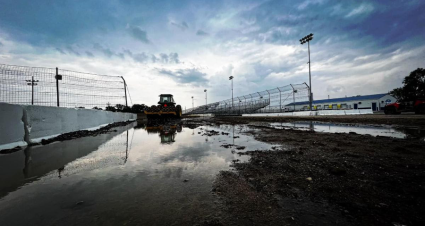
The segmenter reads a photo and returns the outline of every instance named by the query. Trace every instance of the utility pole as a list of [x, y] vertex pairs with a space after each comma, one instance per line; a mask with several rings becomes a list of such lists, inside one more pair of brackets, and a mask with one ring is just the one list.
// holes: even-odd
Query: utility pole
[[309, 67], [309, 96], [310, 110], [312, 110], [312, 94], [311, 89], [312, 91], [311, 80], [311, 68], [310, 51], [310, 46], [309, 44], [312, 39], [313, 39], [313, 35], [311, 32], [310, 34], [304, 37], [300, 40], [300, 43], [303, 44], [308, 43], [308, 49], [309, 63], [308, 61]]
[[34, 80], [34, 76], [33, 75], [31, 80], [26, 80], [27, 83], [28, 81], [27, 85], [31, 85], [31, 90], [32, 96], [31, 101], [31, 105], [34, 105], [34, 86], [38, 84], [35, 82], [39, 82], [39, 80]]
[[229, 80], [231, 80], [231, 84], [232, 96], [232, 110], [234, 106], [233, 101], [234, 103], [233, 98], [233, 78], [235, 77], [231, 76], [230, 75]]

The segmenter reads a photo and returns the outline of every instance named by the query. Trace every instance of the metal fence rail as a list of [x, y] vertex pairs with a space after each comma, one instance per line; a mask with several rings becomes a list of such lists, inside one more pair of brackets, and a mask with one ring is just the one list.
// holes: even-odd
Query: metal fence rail
[[241, 114], [264, 113], [274, 113], [290, 111], [294, 111], [295, 107], [293, 104], [296, 102], [305, 101], [309, 100], [309, 86], [305, 83], [300, 84], [293, 84], [259, 92], [255, 92], [250, 94], [237, 97], [205, 105], [203, 105], [183, 111], [183, 114]]
[[92, 74], [72, 71], [55, 68], [31, 67], [10, 65], [0, 64], [0, 102], [16, 104], [29, 105], [58, 106], [63, 107], [77, 107], [92, 108], [96, 107], [103, 108], [109, 105], [115, 106], [117, 104], [127, 105], [125, 80], [119, 76], [111, 76]]

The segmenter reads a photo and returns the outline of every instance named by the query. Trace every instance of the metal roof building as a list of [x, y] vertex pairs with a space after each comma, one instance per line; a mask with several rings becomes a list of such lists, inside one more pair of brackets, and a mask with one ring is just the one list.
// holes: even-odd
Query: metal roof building
[[[396, 99], [392, 96], [386, 93], [382, 94], [364, 95], [360, 95], [349, 97], [337, 98], [317, 100], [313, 100], [313, 109], [318, 110], [323, 110], [330, 109], [328, 110], [343, 109], [371, 109], [375, 111], [383, 110], [386, 104], [396, 102]], [[296, 111], [301, 110], [308, 110], [309, 106], [309, 102], [307, 100], [302, 102], [297, 102], [286, 105], [287, 108], [291, 110], [295, 109]]]

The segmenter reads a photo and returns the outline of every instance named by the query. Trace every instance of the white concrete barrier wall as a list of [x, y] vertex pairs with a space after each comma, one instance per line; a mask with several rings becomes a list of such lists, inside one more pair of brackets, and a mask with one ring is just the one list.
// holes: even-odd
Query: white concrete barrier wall
[[9, 149], [18, 146], [23, 146], [27, 144], [24, 140], [25, 132], [24, 128], [23, 115], [24, 112], [22, 107], [18, 105], [14, 105], [2, 103], [0, 103], [0, 149]]
[[321, 116], [332, 115], [346, 115], [345, 110], [320, 110], [322, 111], [317, 111], [317, 115]]
[[302, 111], [298, 112], [294, 112], [293, 115], [296, 116], [313, 116], [317, 115], [317, 112], [315, 111]]
[[373, 113], [372, 109], [360, 109], [359, 112], [359, 114], [373, 114]]
[[286, 113], [271, 113], [251, 114], [243, 114], [242, 116], [255, 116], [259, 117], [264, 116], [316, 116], [337, 115], [350, 115], [369, 114], [373, 114], [373, 113], [372, 109], [354, 109], [352, 110], [329, 110], [309, 111], [290, 112]]
[[287, 112], [285, 113], [268, 113], [252, 114], [244, 114], [241, 116], [251, 116], [249, 117], [254, 116], [252, 117], [258, 116], [256, 117], [265, 116], [293, 116], [293, 113], [291, 112]]
[[111, 123], [126, 121], [133, 121], [137, 119], [137, 114], [125, 113], [86, 109], [63, 108], [40, 106], [25, 106], [0, 103], [0, 150], [26, 145], [25, 138], [25, 128], [28, 129], [26, 142], [36, 142], [62, 134], [81, 130], [96, 129]]

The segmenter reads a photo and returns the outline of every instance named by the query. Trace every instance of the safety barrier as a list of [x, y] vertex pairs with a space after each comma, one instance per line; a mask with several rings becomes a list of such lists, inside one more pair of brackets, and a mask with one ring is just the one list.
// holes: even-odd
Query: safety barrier
[[0, 132], [0, 150], [5, 149], [12, 148], [16, 146], [24, 146], [28, 143], [33, 142], [39, 142], [43, 139], [47, 139], [62, 134], [82, 130], [93, 130], [112, 123], [124, 121], [132, 121], [137, 119], [137, 115], [130, 113], [110, 112], [108, 111], [85, 109], [63, 108], [31, 105], [16, 105], [0, 103], [0, 124], [2, 129]]
[[373, 113], [372, 109], [354, 109], [352, 110], [329, 110], [309, 111], [292, 112], [284, 113], [273, 113], [253, 114], [244, 114], [241, 116], [252, 116], [256, 117], [275, 116], [318, 116], [345, 115], [352, 115], [369, 114], [373, 114]]

